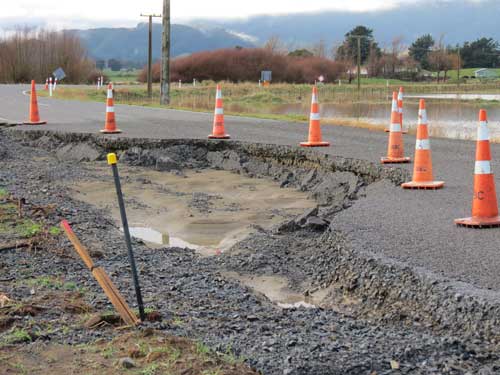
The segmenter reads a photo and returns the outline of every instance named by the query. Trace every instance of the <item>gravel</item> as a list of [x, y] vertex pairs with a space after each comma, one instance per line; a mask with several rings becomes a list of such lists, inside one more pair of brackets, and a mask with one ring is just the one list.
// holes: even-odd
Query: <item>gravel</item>
[[[103, 253], [99, 263], [107, 271], [130, 302], [134, 300], [123, 238], [105, 211], [74, 200], [57, 181], [85, 180], [86, 171], [77, 159], [57, 158], [56, 152], [74, 142], [71, 150], [81, 150], [101, 161], [108, 150], [118, 151], [124, 162], [156, 168], [158, 157], [166, 156], [184, 168], [221, 168], [257, 177], [273, 178], [280, 184], [311, 192], [321, 204], [319, 208], [270, 231], [260, 231], [235, 246], [230, 253], [211, 258], [198, 257], [192, 250], [171, 248], [152, 250], [136, 240], [134, 245], [146, 304], [161, 311], [163, 321], [147, 325], [175, 334], [201, 340], [217, 351], [231, 353], [266, 374], [391, 374], [399, 365], [399, 373], [493, 374], [500, 372], [498, 304], [494, 293], [472, 288], [390, 260], [359, 251], [352, 245], [349, 233], [340, 230], [337, 218], [369, 199], [371, 189], [379, 184], [396, 184], [407, 178], [407, 171], [383, 168], [368, 162], [299, 151], [285, 146], [277, 147], [236, 143], [210, 143], [199, 141], [94, 140], [85, 136], [38, 134], [14, 134], [23, 141], [16, 141], [10, 132], [0, 132], [0, 148], [4, 153], [0, 175], [0, 183], [19, 197], [27, 197], [38, 204], [56, 203], [58, 209], [51, 219], [54, 223], [66, 217], [87, 247]], [[0, 259], [2, 278], [65, 274], [66, 279], [97, 292], [97, 285], [73, 252], [69, 243], [61, 239], [64, 257], [52, 252], [31, 254], [20, 250], [3, 252]], [[289, 279], [291, 287], [306, 294], [320, 288], [333, 288], [323, 307], [283, 309], [237, 282], [222, 276], [228, 270], [259, 275], [283, 275]], [[65, 335], [57, 329], [45, 339], [57, 342], [75, 344], [114, 334], [109, 330], [89, 330], [82, 328]], [[105, 297], [97, 293], [88, 297], [93, 306], [102, 309], [110, 308]], [[346, 299], [358, 299], [360, 303], [352, 305], [346, 304]], [[20, 293], [11, 298], [27, 298]]]

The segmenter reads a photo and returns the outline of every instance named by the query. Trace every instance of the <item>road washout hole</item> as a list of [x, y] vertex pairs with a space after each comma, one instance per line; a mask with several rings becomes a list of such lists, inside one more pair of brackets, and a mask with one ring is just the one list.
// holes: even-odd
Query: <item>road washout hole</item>
[[[318, 203], [316, 207], [269, 230], [258, 230], [233, 246], [226, 255], [213, 257], [190, 258], [189, 263], [197, 262], [219, 273], [227, 271], [260, 276], [277, 275], [288, 279], [290, 289], [306, 296], [330, 288], [318, 311], [336, 310], [340, 306], [349, 316], [366, 317], [373, 321], [428, 327], [437, 331], [465, 336], [499, 337], [498, 320], [500, 305], [493, 293], [467, 288], [454, 280], [445, 279], [422, 269], [415, 269], [404, 263], [368, 252], [353, 245], [332, 219], [338, 213], [349, 208], [366, 195], [368, 185], [380, 182], [398, 185], [410, 178], [408, 171], [398, 168], [385, 168], [367, 161], [323, 154], [292, 147], [239, 142], [212, 142], [188, 139], [162, 140], [138, 139], [109, 139], [86, 134], [69, 134], [33, 131], [27, 132], [9, 132], [22, 140], [23, 144], [42, 148], [55, 152], [60, 161], [104, 161], [107, 152], [116, 152], [120, 158], [120, 165], [138, 166], [171, 173], [188, 170], [205, 169], [224, 170], [251, 177], [271, 179], [282, 187], [294, 188], [309, 194]], [[179, 249], [171, 250], [180, 256]]]

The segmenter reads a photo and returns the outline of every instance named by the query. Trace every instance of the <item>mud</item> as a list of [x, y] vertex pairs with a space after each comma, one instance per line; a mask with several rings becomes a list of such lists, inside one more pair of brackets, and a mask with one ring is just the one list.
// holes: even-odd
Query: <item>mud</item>
[[[256, 226], [267, 229], [285, 220], [301, 214], [304, 210], [316, 207], [316, 203], [305, 194], [289, 188], [280, 189], [276, 184], [264, 179], [253, 179], [225, 171], [208, 170], [186, 171], [174, 173], [165, 173], [142, 168], [120, 165], [120, 174], [123, 180], [123, 192], [126, 198], [128, 219], [133, 234], [149, 243], [179, 247], [189, 247], [204, 255], [215, 255], [216, 251], [223, 252], [253, 232]], [[118, 226], [120, 217], [114, 184], [109, 167], [105, 165], [94, 164], [84, 166], [88, 172], [86, 179], [70, 186], [71, 190], [75, 192], [75, 198], [96, 206], [109, 209]]]
[[[392, 358], [402, 361], [402, 373], [478, 373], [493, 373], [498, 370], [497, 344], [499, 336], [500, 305], [496, 292], [480, 290], [380, 256], [354, 250], [345, 235], [332, 224], [337, 213], [347, 210], [366, 194], [368, 185], [381, 181], [397, 185], [409, 177], [406, 171], [395, 168], [389, 169], [364, 161], [324, 155], [291, 147], [192, 140], [168, 140], [110, 139], [84, 135], [8, 131], [10, 139], [32, 149], [36, 147], [58, 156], [61, 169], [50, 174], [76, 182], [86, 180], [91, 174], [79, 161], [101, 161], [109, 151], [118, 152], [121, 163], [134, 167], [145, 167], [166, 173], [211, 168], [275, 181], [279, 186], [294, 188], [308, 194], [319, 206], [269, 228], [260, 228], [231, 247], [226, 253], [216, 257], [201, 258], [186, 250], [170, 249], [163, 251], [138, 246], [148, 303], [154, 303], [159, 310], [190, 320], [189, 326], [177, 327], [163, 323], [162, 328], [172, 332], [193, 335], [216, 347], [231, 346], [243, 355], [249, 356], [248, 363], [266, 373], [329, 374], [390, 373]], [[116, 226], [104, 212], [71, 198], [62, 206], [90, 242], [103, 231]], [[109, 238], [101, 240], [107, 265], [120, 280], [122, 287], [131, 281], [122, 273], [124, 256], [120, 255], [119, 234], [111, 231]], [[21, 156], [9, 148], [6, 155], [15, 160]], [[0, 181], [9, 186], [14, 184], [5, 177]], [[20, 193], [26, 188], [20, 185], [15, 187]], [[55, 190], [47, 186], [47, 196]], [[253, 291], [244, 287], [242, 283], [252, 286]]]

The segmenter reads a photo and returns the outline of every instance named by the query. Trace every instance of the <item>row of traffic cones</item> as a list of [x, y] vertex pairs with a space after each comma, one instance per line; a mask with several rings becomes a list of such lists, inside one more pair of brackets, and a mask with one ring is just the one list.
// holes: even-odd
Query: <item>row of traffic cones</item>
[[[500, 227], [500, 220], [494, 178], [491, 168], [491, 154], [486, 110], [480, 110], [479, 121], [474, 182], [474, 192], [472, 212], [472, 217], [454, 220], [457, 225], [469, 227]], [[427, 114], [425, 102], [422, 98], [419, 103], [418, 124], [415, 151], [415, 162], [412, 181], [401, 185], [406, 189], [439, 189], [444, 187], [444, 181], [434, 181], [428, 126]], [[398, 92], [393, 92], [387, 156], [380, 159], [383, 164], [410, 162], [410, 158], [404, 155], [404, 150], [402, 122], [402, 111], [403, 89]], [[326, 147], [331, 144], [322, 140], [320, 121], [319, 103], [317, 87], [313, 86], [308, 142], [299, 143], [303, 147]], [[223, 102], [221, 86], [217, 84], [216, 100], [214, 116], [213, 130], [208, 139], [230, 139], [229, 135], [225, 132]], [[107, 134], [114, 134], [122, 132], [117, 128], [115, 116], [112, 84], [108, 84], [105, 127], [101, 132]], [[40, 120], [36, 92], [35, 81], [31, 81], [30, 108], [30, 119], [24, 124], [35, 125], [46, 124]]]
[[[472, 217], [454, 220], [457, 225], [471, 227], [493, 227], [500, 226], [500, 221], [494, 179], [490, 164], [491, 158], [486, 110], [481, 110], [478, 134]], [[435, 181], [434, 179], [425, 99], [421, 99], [419, 104], [418, 123], [415, 150], [415, 161], [412, 181], [401, 184], [403, 189], [440, 189], [444, 187], [444, 181]], [[381, 158], [382, 164], [403, 163], [409, 163], [412, 159], [404, 155], [403, 130], [403, 87], [397, 92], [393, 93], [389, 134], [388, 151], [386, 157]], [[329, 143], [322, 140], [320, 124], [320, 116], [317, 86], [313, 86], [308, 142], [299, 143], [303, 147], [329, 147]], [[207, 138], [212, 139], [230, 139], [229, 135], [225, 133], [222, 95], [221, 88], [218, 84], [217, 89], [213, 131]]]
[[[320, 118], [318, 94], [317, 87], [314, 85], [312, 94], [310, 120], [309, 123], [309, 132], [308, 141], [299, 143], [301, 147], [327, 147], [331, 144], [322, 140], [320, 124]], [[207, 137], [210, 139], [228, 139], [231, 137], [225, 132], [224, 121], [223, 100], [221, 86], [217, 84], [216, 95], [216, 101], [214, 117], [213, 132]]]
[[[109, 83], [107, 93], [106, 111], [105, 128], [100, 132], [107, 134], [114, 134], [121, 133], [121, 130], [117, 128], [116, 124], [114, 107], [113, 90], [113, 85]], [[29, 120], [24, 122], [24, 124], [29, 125], [39, 125], [46, 124], [46, 121], [41, 121], [40, 119], [37, 96], [36, 89], [36, 85], [34, 80], [32, 80], [31, 85], [30, 101], [29, 114]]]
[[[466, 227], [481, 228], [500, 227], [500, 219], [494, 177], [491, 167], [491, 154], [489, 132], [487, 122], [487, 113], [484, 109], [479, 111], [479, 124], [477, 134], [476, 157], [474, 177], [474, 191], [472, 207], [472, 217], [456, 219], [455, 224]], [[434, 181], [428, 126], [427, 114], [425, 102], [422, 98], [419, 104], [418, 124], [415, 151], [415, 163], [412, 181], [401, 185], [406, 189], [439, 189], [444, 187], [444, 181]], [[410, 158], [405, 157], [402, 138], [402, 121], [397, 122], [400, 110], [398, 93], [394, 92], [393, 97], [388, 152], [388, 156], [381, 159], [382, 163], [402, 163], [409, 162]]]

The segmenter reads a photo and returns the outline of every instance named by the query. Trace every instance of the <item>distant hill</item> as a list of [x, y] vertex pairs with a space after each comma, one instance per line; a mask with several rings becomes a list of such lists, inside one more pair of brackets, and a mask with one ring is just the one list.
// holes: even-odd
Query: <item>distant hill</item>
[[399, 6], [387, 10], [359, 12], [325, 11], [320, 13], [306, 13], [286, 15], [268, 15], [256, 16], [241, 20], [195, 20], [191, 24], [203, 27], [214, 26], [255, 37], [257, 44], [262, 44], [272, 36], [278, 36], [292, 48], [297, 48], [316, 43], [321, 39], [330, 44], [341, 41], [345, 33], [357, 25], [365, 25], [373, 29], [376, 38], [382, 46], [389, 45], [394, 37], [402, 36], [407, 44], [411, 43], [419, 36], [426, 33], [431, 33], [437, 40], [443, 33], [446, 44], [455, 44], [485, 36], [500, 40], [500, 29], [497, 22], [500, 17], [500, 0], [423, 0], [403, 3]]
[[[146, 63], [147, 59], [148, 39], [148, 23], [142, 23], [134, 28], [100, 28], [85, 30], [74, 30], [80, 37], [87, 48], [91, 57], [95, 59], [117, 59], [131, 61], [138, 63]], [[173, 24], [172, 29], [172, 48], [171, 52], [174, 57], [199, 51], [223, 48], [232, 48], [237, 46], [248, 47], [254, 46], [251, 42], [220, 28], [213, 28], [209, 30], [205, 30], [183, 25]], [[162, 24], [153, 24], [153, 59], [158, 59], [161, 55], [161, 44]]]
[[[172, 25], [172, 53], [173, 57], [200, 51], [224, 48], [261, 46], [272, 36], [279, 36], [290, 49], [308, 47], [322, 40], [330, 46], [344, 39], [344, 34], [357, 25], [365, 25], [373, 29], [375, 37], [382, 47], [389, 46], [395, 37], [402, 37], [404, 43], [408, 45], [418, 37], [426, 33], [431, 33], [437, 41], [442, 34], [446, 44], [454, 44], [472, 40], [485, 36], [500, 40], [500, 29], [497, 25], [500, 14], [500, 0], [432, 0], [413, 1], [408, 0], [398, 7], [377, 11], [358, 12], [332, 11], [283, 15], [268, 15], [256, 16], [245, 19], [211, 20], [192, 20], [189, 26], [176, 24]], [[147, 61], [147, 42], [148, 24], [142, 23], [134, 28], [101, 28], [86, 30], [75, 30], [88, 48], [91, 57], [98, 59], [116, 58], [142, 64]], [[161, 52], [161, 24], [153, 24], [154, 60], [159, 59]]]

